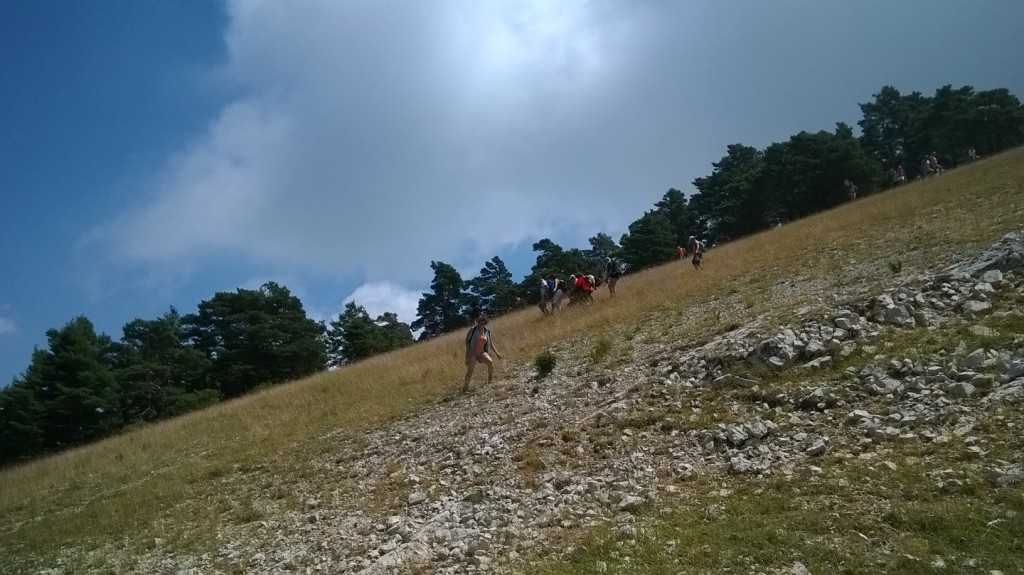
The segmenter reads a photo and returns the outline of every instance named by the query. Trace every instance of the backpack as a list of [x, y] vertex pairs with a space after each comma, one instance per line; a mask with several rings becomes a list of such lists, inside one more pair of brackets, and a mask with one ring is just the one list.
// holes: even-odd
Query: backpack
[[622, 275], [623, 271], [623, 267], [621, 262], [617, 259], [613, 259], [608, 262], [607, 268], [607, 272], [608, 276], [616, 278]]

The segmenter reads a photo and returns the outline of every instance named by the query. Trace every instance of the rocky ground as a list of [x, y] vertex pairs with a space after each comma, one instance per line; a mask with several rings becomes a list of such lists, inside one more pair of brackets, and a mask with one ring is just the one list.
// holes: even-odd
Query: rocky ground
[[[705, 342], [686, 334], [686, 321], [659, 323], [603, 341], [578, 340], [557, 348], [554, 372], [540, 380], [532, 370], [503, 374], [502, 379], [466, 395], [454, 395], [411, 416], [357, 435], [338, 432], [304, 476], [235, 483], [230, 487], [253, 502], [255, 520], [223, 527], [221, 548], [198, 557], [172, 553], [158, 540], [151, 551], [118, 569], [140, 573], [421, 573], [516, 572], [533, 561], [565, 551], [590, 527], [608, 526], [627, 540], [643, 530], [644, 514], [685, 496], [689, 485], [698, 479], [781, 477], [819, 468], [824, 454], [891, 467], [887, 446], [897, 443], [962, 443], [971, 463], [959, 468], [936, 467], [930, 476], [938, 486], [980, 473], [992, 489], [1005, 489], [1024, 480], [1024, 447], [1020, 442], [995, 449], [978, 429], [991, 424], [1019, 429], [1024, 395], [1024, 338], [1018, 333], [998, 333], [991, 318], [1019, 327], [1024, 293], [1024, 234], [1010, 234], [995, 246], [948, 268], [908, 277], [893, 274], [894, 284], [874, 293], [801, 294], [814, 305], [797, 306], [788, 325], [764, 327], [768, 320], [749, 321]], [[929, 335], [952, 342], [940, 349], [906, 344]], [[1000, 342], [966, 348], [961, 341]], [[799, 286], [789, 286], [788, 299], [801, 295]]]

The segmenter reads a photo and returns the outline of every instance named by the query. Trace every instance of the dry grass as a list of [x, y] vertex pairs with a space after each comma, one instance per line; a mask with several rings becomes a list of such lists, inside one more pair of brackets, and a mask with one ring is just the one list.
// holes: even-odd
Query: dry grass
[[[0, 566], [45, 564], [65, 546], [76, 545], [90, 548], [118, 542], [133, 545], [172, 533], [191, 532], [191, 546], [209, 545], [222, 514], [210, 513], [209, 499], [231, 500], [219, 492], [223, 479], [271, 466], [275, 473], [305, 473], [310, 455], [330, 449], [323, 436], [331, 432], [352, 432], [451, 396], [462, 384], [461, 332], [331, 372], [267, 390], [179, 418], [146, 427], [94, 444], [0, 472]], [[612, 300], [601, 290], [597, 305], [542, 318], [533, 307], [492, 321], [496, 343], [506, 359], [500, 370], [527, 372], [539, 352], [581, 334], [602, 334], [588, 345], [595, 363], [628, 353], [627, 342], [659, 315], [689, 323], [689, 337], [699, 342], [731, 325], [757, 319], [779, 322], [790, 321], [792, 309], [817, 302], [793, 301], [791, 309], [764, 309], [765, 294], [788, 281], [815, 281], [832, 291], [893, 281], [888, 261], [897, 257], [908, 274], [931, 262], [949, 259], [992, 243], [1024, 221], [1024, 150], [1018, 149], [923, 182], [846, 204], [828, 212], [712, 249], [701, 272], [679, 261], [621, 279], [618, 298]], [[240, 503], [231, 512], [245, 520], [261, 513]], [[850, 260], [872, 264], [852, 266]]]

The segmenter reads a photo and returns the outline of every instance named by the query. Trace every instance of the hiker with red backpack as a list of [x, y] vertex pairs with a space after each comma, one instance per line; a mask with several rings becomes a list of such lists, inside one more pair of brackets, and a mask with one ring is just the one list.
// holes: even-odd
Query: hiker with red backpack
[[593, 303], [593, 293], [596, 283], [592, 277], [584, 274], [574, 275], [570, 275], [569, 302], [569, 306], [582, 303], [588, 304]]

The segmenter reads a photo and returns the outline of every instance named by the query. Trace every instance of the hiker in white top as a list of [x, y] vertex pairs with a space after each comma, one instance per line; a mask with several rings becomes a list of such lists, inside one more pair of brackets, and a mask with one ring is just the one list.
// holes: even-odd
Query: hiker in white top
[[548, 309], [548, 304], [552, 299], [552, 295], [549, 283], [542, 276], [540, 279], [540, 300], [538, 306], [544, 315], [546, 315], [550, 313]]
[[705, 252], [705, 247], [704, 243], [691, 235], [688, 241], [690, 250], [693, 255], [691, 262], [695, 269], [702, 269], [702, 259]]

